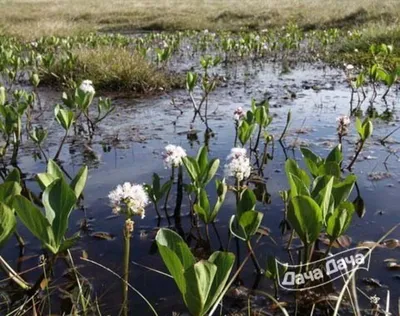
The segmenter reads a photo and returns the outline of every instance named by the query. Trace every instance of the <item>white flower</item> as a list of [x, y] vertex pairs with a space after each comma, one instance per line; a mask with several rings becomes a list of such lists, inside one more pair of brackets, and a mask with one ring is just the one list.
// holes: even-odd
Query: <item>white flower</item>
[[208, 34], [209, 33], [208, 29], [205, 29], [203, 32], [204, 34]]
[[246, 150], [245, 148], [235, 147], [237, 148], [232, 148], [230, 153], [227, 157], [226, 159], [229, 160], [233, 159], [237, 159], [241, 157], [246, 157]]
[[125, 222], [125, 227], [126, 231], [131, 233], [132, 231], [133, 233], [134, 227], [134, 221], [132, 221], [132, 220], [128, 218]]
[[165, 147], [165, 153], [163, 153], [164, 160], [164, 164], [166, 168], [179, 167], [182, 163], [182, 158], [183, 158], [187, 156], [186, 152], [182, 147], [170, 144]]
[[380, 298], [375, 295], [371, 297], [370, 298], [370, 303], [376, 305], [379, 303]]
[[234, 120], [237, 121], [238, 121], [244, 118], [245, 117], [245, 113], [243, 109], [241, 108], [243, 107], [238, 107], [234, 112]]
[[32, 47], [37, 48], [38, 47], [38, 43], [35, 41], [33, 41], [30, 43]]
[[226, 177], [233, 177], [240, 181], [244, 180], [250, 176], [251, 170], [250, 161], [246, 154], [246, 149], [242, 148], [232, 148], [230, 153], [227, 157], [227, 162], [224, 167], [224, 173]]
[[145, 216], [145, 212], [144, 208], [149, 204], [149, 198], [147, 193], [142, 185], [126, 182], [122, 185], [118, 185], [115, 189], [110, 192], [108, 196], [110, 203], [113, 208], [113, 213], [118, 214], [122, 211], [122, 212], [126, 212], [131, 215], [139, 215], [143, 219]]
[[351, 71], [354, 70], [354, 66], [351, 64], [346, 64], [348, 65], [345, 64], [346, 69], [347, 71]]
[[260, 36], [258, 34], [255, 38], [255, 41], [259, 42], [258, 41], [260, 40]]
[[94, 90], [93, 84], [91, 80], [83, 80], [80, 86], [79, 85], [79, 89], [85, 93], [89, 93], [94, 94], [95, 92], [95, 88]]

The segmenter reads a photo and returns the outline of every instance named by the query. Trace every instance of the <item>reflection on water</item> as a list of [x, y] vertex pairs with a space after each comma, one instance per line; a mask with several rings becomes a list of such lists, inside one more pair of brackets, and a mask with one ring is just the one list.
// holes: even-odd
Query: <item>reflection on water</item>
[[[350, 92], [346, 87], [345, 79], [340, 70], [324, 70], [307, 64], [298, 66], [288, 74], [282, 75], [271, 65], [265, 64], [262, 71], [254, 72], [244, 87], [239, 79], [232, 79], [209, 96], [209, 124], [214, 134], [208, 138], [200, 121], [192, 124], [192, 107], [184, 91], [175, 91], [170, 94], [144, 100], [116, 99], [117, 109], [102, 125], [98, 135], [90, 142], [79, 135], [70, 139], [61, 156], [65, 170], [71, 174], [76, 173], [82, 164], [88, 164], [90, 168], [83, 209], [75, 211], [71, 219], [71, 234], [81, 227], [82, 217], [87, 219], [81, 240], [73, 253], [81, 272], [92, 283], [104, 314], [116, 314], [120, 304], [120, 281], [101, 269], [79, 260], [83, 250], [92, 259], [120, 273], [122, 269], [122, 217], [112, 217], [107, 198], [108, 192], [118, 184], [127, 181], [139, 183], [150, 182], [154, 171], [166, 180], [171, 172], [163, 168], [162, 152], [167, 143], [183, 146], [193, 156], [204, 142], [208, 143], [211, 157], [219, 157], [223, 163], [234, 142], [233, 110], [240, 106], [248, 109], [252, 97], [258, 100], [270, 98], [271, 113], [274, 117], [268, 131], [278, 139], [286, 122], [287, 110], [292, 110], [292, 123], [282, 144], [275, 142], [273, 160], [269, 160], [259, 180], [253, 184], [259, 201], [257, 209], [265, 214], [262, 225], [270, 229], [270, 236], [262, 239], [256, 250], [259, 262], [265, 267], [267, 255], [278, 256], [281, 261], [288, 261], [289, 257], [283, 246], [286, 234], [282, 236], [280, 224], [283, 217], [283, 205], [278, 191], [288, 189], [283, 166], [286, 157], [302, 158], [297, 146], [306, 145], [324, 157], [336, 142], [336, 117], [350, 112]], [[397, 95], [392, 95], [388, 106], [378, 99], [372, 108], [366, 103], [357, 109], [382, 120], [374, 121], [375, 129], [373, 138], [367, 145], [354, 169], [359, 178], [358, 188], [366, 209], [363, 219], [355, 217], [348, 233], [351, 238], [351, 247], [364, 240], [377, 240], [400, 220], [400, 213], [397, 208], [399, 181], [399, 133], [394, 133], [383, 146], [378, 140], [396, 128], [398, 121], [396, 107]], [[172, 280], [137, 265], [131, 265], [131, 284], [148, 298], [163, 315], [174, 310], [184, 310], [179, 294]], [[157, 270], [166, 271], [153, 242], [158, 224], [154, 207], [147, 208], [145, 219], [136, 221], [135, 233], [131, 243], [133, 261]], [[390, 257], [400, 259], [399, 252], [376, 248], [372, 256], [370, 272], [360, 272], [359, 278], [374, 277], [390, 288], [393, 300], [400, 295], [395, 272], [387, 269], [383, 260]], [[182, 216], [177, 228], [198, 256], [207, 256], [210, 250], [206, 242], [204, 227], [193, 228], [188, 199], [184, 196], [182, 204]], [[215, 226], [210, 228], [211, 246], [215, 251], [228, 245], [228, 220], [235, 210], [234, 194], [228, 194]], [[2, 250], [2, 255], [21, 272], [37, 264], [40, 245], [31, 239], [25, 250], [23, 261], [16, 261], [20, 253], [12, 241]], [[47, 151], [55, 151], [61, 133], [52, 122], [51, 107], [59, 97], [59, 92], [44, 91], [43, 103], [49, 109], [42, 116], [42, 124], [50, 129]], [[265, 278], [257, 279], [250, 261], [238, 280], [248, 288], [256, 288], [273, 293], [273, 283]], [[45, 162], [31, 159], [32, 150], [28, 146], [18, 163], [28, 179], [37, 172], [45, 170]], [[344, 157], [348, 160], [353, 153], [356, 137], [353, 125], [350, 134], [344, 141]], [[131, 309], [147, 314], [147, 307], [138, 296], [131, 294]], [[100, 240], [90, 236], [92, 231], [103, 231], [116, 236], [114, 240]], [[379, 181], [369, 181], [368, 174], [385, 171], [391, 176]], [[243, 260], [247, 250], [239, 243], [238, 250], [232, 241], [229, 248]], [[367, 293], [385, 297], [385, 288], [366, 288]], [[169, 204], [169, 213], [173, 212], [175, 195], [173, 191]], [[34, 192], [40, 191], [31, 179], [28, 184]], [[35, 272], [26, 273], [27, 280], [34, 280]], [[29, 233], [21, 228], [20, 233], [28, 239]], [[169, 225], [164, 217], [160, 224], [164, 226]], [[171, 96], [175, 101], [175, 107], [171, 103]], [[58, 271], [66, 269], [60, 264]], [[220, 169], [217, 176], [223, 176]]]

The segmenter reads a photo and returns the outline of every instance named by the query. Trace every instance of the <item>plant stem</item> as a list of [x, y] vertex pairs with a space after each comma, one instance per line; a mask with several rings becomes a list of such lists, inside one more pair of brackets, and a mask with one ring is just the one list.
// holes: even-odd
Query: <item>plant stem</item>
[[54, 158], [54, 160], [57, 160], [60, 154], [65, 141], [68, 135], [68, 131], [70, 130], [66, 130], [65, 134], [62, 140], [58, 149]]
[[251, 258], [256, 269], [258, 275], [262, 273], [262, 270], [256, 257], [250, 241], [251, 240], [247, 241], [247, 245], [248, 249], [251, 254]]
[[167, 205], [169, 198], [169, 196], [174, 179], [174, 169], [176, 169], [172, 166], [171, 176], [170, 180], [172, 183], [170, 187], [168, 188], [164, 204], [164, 209], [165, 215], [167, 219], [169, 225], [170, 225], [170, 221], [167, 209]]
[[25, 242], [21, 235], [16, 231], [15, 230], [14, 234], [16, 238], [20, 248], [23, 248], [25, 246]]
[[279, 139], [279, 141], [283, 141], [282, 140], [284, 137], [286, 133], [286, 132], [291, 120], [291, 112], [289, 109], [287, 116], [286, 124], [282, 133]]
[[254, 152], [256, 152], [258, 147], [261, 134], [262, 130], [263, 129], [261, 125], [259, 125], [259, 128], [257, 136], [255, 145], [253, 149]]
[[124, 237], [124, 269], [123, 280], [124, 282], [122, 283], [123, 287], [123, 296], [122, 315], [127, 316], [128, 314], [128, 293], [129, 273], [129, 269], [130, 247], [130, 242], [131, 234], [132, 233], [127, 230], [126, 225], [124, 225], [123, 233]]
[[347, 168], [350, 172], [351, 170], [353, 165], [357, 159], [360, 153], [361, 152], [365, 142], [365, 140], [360, 140], [360, 142], [361, 142], [358, 150], [357, 150], [355, 155]]
[[181, 164], [178, 168], [178, 173], [177, 190], [176, 205], [174, 211], [174, 216], [176, 220], [181, 214], [181, 208], [183, 196], [183, 173], [182, 166]]
[[211, 241], [209, 231], [209, 224], [205, 224], [205, 229], [207, 241], [209, 245], [210, 249], [211, 247]]

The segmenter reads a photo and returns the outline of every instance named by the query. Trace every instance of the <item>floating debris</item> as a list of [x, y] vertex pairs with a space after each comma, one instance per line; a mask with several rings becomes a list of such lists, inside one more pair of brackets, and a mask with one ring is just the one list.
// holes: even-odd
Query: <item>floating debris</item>
[[110, 241], [115, 239], [115, 237], [114, 235], [107, 232], [95, 232], [91, 234], [90, 235], [90, 236], [98, 239], [106, 240], [110, 240]]
[[368, 174], [368, 179], [371, 181], [377, 181], [386, 179], [391, 178], [392, 175], [388, 172], [372, 172]]

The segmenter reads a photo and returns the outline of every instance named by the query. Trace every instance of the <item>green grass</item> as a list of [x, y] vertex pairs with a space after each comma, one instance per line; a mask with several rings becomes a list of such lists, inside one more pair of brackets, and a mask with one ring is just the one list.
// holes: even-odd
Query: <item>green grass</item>
[[201, 29], [220, 30], [237, 30], [242, 27], [253, 29], [259, 29], [284, 25], [291, 21], [295, 22], [305, 29], [311, 29], [327, 27], [352, 27], [372, 23], [377, 24], [385, 22], [395, 26], [400, 18], [400, 1], [394, 0], [255, 0], [248, 1], [234, 0], [184, 0], [169, 0], [163, 1], [151, 0], [141, 1], [119, 0], [112, 1], [102, 0], [89, 0], [85, 1], [67, 0], [0, 0], [2, 11], [0, 18], [0, 28], [5, 34], [14, 35], [28, 40], [45, 35], [74, 35], [86, 32], [103, 30], [130, 31], [141, 29], [154, 30]]
[[[155, 65], [151, 64], [140, 55], [124, 48], [108, 47], [101, 46], [95, 49], [81, 49], [71, 51], [78, 57], [78, 66], [74, 68], [72, 78], [77, 82], [87, 79], [92, 80], [96, 88], [105, 91], [120, 91], [144, 94], [153, 93], [165, 89], [181, 85], [180, 78], [167, 72], [162, 69], [158, 69]], [[61, 63], [57, 61], [51, 70], [51, 74], [44, 75], [43, 81], [46, 82], [54, 81], [54, 77], [58, 78], [63, 83], [69, 78], [70, 74], [61, 67]]]

